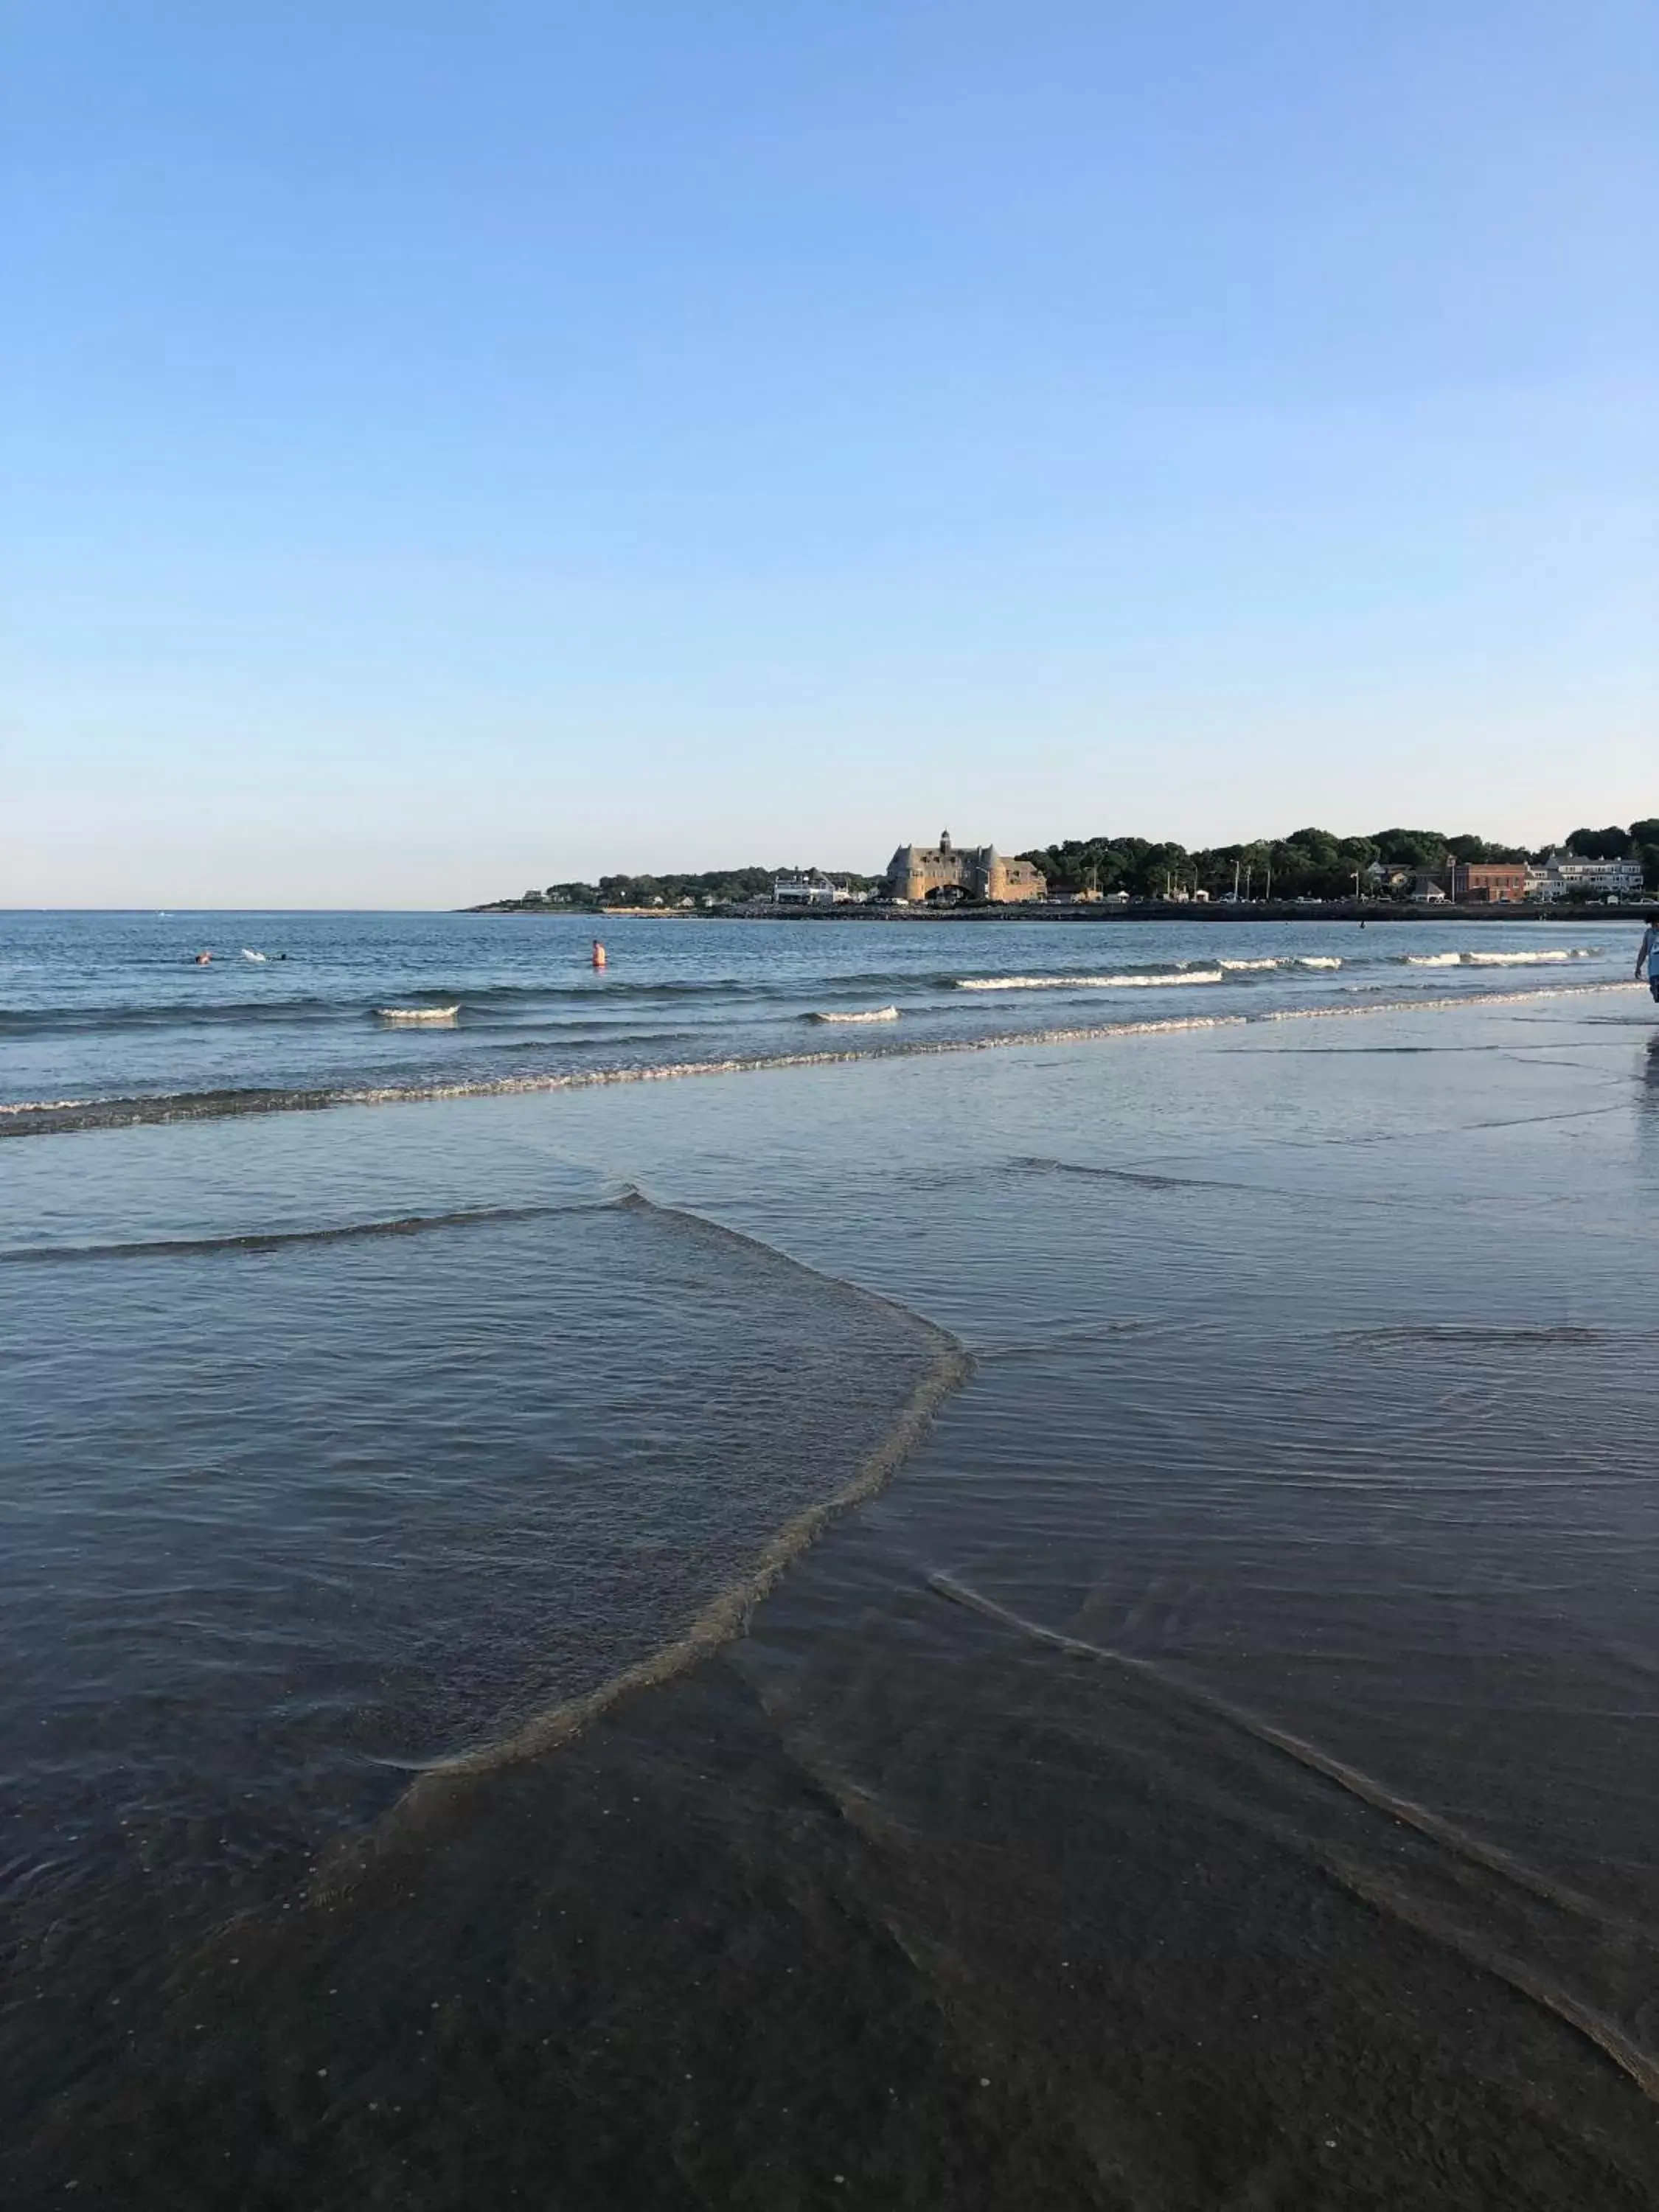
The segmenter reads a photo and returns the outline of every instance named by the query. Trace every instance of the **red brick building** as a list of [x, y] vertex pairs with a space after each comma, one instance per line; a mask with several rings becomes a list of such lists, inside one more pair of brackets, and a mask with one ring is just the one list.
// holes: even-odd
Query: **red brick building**
[[1465, 903], [1519, 903], [1526, 897], [1527, 868], [1523, 861], [1486, 864], [1457, 863], [1452, 870], [1451, 896], [1455, 902]]

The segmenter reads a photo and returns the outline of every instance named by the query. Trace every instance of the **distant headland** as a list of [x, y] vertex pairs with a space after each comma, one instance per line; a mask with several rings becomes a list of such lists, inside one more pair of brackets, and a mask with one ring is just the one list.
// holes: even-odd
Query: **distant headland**
[[1176, 842], [1124, 836], [1069, 839], [1006, 858], [994, 846], [959, 846], [944, 831], [936, 845], [902, 844], [879, 875], [800, 866], [600, 876], [597, 882], [561, 882], [465, 910], [483, 914], [622, 913], [772, 917], [785, 914], [859, 918], [1020, 914], [1031, 918], [1162, 913], [1172, 908], [1292, 915], [1313, 907], [1361, 907], [1379, 919], [1444, 907], [1485, 914], [1520, 908], [1535, 915], [1582, 906], [1630, 905], [1659, 891], [1659, 817], [1598, 830], [1577, 828], [1558, 845], [1533, 852], [1466, 834], [1394, 828], [1347, 839], [1314, 827], [1282, 836], [1191, 851]]

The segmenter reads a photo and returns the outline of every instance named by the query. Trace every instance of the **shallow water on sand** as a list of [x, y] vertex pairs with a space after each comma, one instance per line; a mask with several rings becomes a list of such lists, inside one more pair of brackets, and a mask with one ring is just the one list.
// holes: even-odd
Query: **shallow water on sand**
[[[3, 1630], [34, 1671], [8, 1686], [15, 1850], [54, 1910], [31, 1920], [4, 2027], [18, 2200], [212, 2204], [919, 2205], [1648, 2205], [1658, 2192], [1659, 1897], [1654, 1893], [1659, 1535], [1644, 1271], [1653, 1247], [1659, 1079], [1644, 1002], [1613, 997], [786, 1073], [765, 1079], [46, 1139], [24, 1148], [1, 1239], [11, 1252], [270, 1233], [495, 1205], [561, 1210], [400, 1236], [0, 1265], [21, 1321], [11, 1498], [29, 1540], [66, 1513], [60, 1554], [8, 1587]], [[739, 1636], [608, 1705], [555, 1748], [522, 1723], [676, 1632], [754, 1569], [765, 1540], [871, 1463], [941, 1356], [940, 1339], [837, 1279], [927, 1316], [975, 1360], [890, 1484], [805, 1550]], [[134, 1886], [99, 1826], [173, 1791], [196, 1814], [173, 1826], [167, 1881]], [[217, 1887], [216, 1826], [245, 1802], [262, 1841], [234, 1894]], [[386, 1788], [383, 1761], [495, 1746], [494, 1754]], [[49, 1622], [48, 1587], [81, 1594], [74, 1632]], [[683, 1209], [754, 1240], [702, 1239]]]
[[878, 1301], [813, 1276], [763, 1248], [633, 1197], [605, 1205], [507, 1207], [344, 1230], [83, 1247], [5, 1266], [9, 1377], [3, 1401], [18, 1482], [3, 1502], [0, 1571], [0, 1763], [30, 1780], [9, 1805], [7, 1855], [25, 1871], [13, 1936], [103, 1942], [113, 1883], [169, 1887], [173, 1910], [195, 1920], [257, 1895], [343, 1829], [384, 1810], [422, 1769], [486, 1749], [693, 1632], [705, 1610], [750, 1579], [779, 1533], [854, 1483], [934, 1368], [945, 1341]]

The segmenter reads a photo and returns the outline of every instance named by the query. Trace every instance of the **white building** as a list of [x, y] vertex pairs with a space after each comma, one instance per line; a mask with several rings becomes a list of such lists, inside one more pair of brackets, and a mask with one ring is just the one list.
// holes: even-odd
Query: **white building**
[[1644, 874], [1641, 862], [1634, 859], [1605, 860], [1582, 859], [1571, 854], [1552, 853], [1544, 866], [1529, 866], [1527, 871], [1526, 897], [1530, 900], [1554, 901], [1577, 892], [1589, 897], [1639, 902], [1644, 895]]
[[775, 879], [773, 893], [774, 902], [781, 905], [829, 906], [849, 902], [853, 896], [847, 887], [821, 875], [780, 876]]

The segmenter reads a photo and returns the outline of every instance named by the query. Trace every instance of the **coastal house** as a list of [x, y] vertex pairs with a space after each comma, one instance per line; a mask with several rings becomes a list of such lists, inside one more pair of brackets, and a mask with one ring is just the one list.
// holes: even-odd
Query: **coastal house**
[[1636, 859], [1586, 860], [1569, 853], [1552, 852], [1544, 864], [1528, 866], [1525, 896], [1532, 900], [1553, 901], [1577, 895], [1609, 900], [1637, 902], [1644, 896], [1644, 872], [1641, 862]]
[[830, 906], [848, 902], [853, 895], [847, 887], [820, 874], [781, 875], [775, 878], [772, 901], [779, 905]]
[[1024, 902], [1043, 899], [1047, 888], [1045, 878], [1027, 861], [1005, 859], [994, 846], [960, 848], [953, 846], [947, 830], [934, 848], [910, 844], [896, 849], [885, 873], [885, 896], [900, 902], [951, 903], [963, 898], [1000, 903]]

